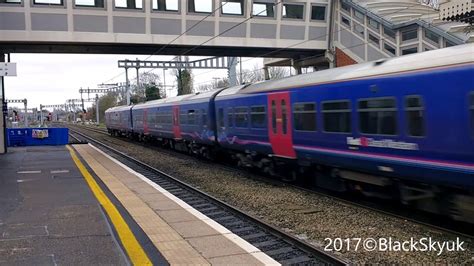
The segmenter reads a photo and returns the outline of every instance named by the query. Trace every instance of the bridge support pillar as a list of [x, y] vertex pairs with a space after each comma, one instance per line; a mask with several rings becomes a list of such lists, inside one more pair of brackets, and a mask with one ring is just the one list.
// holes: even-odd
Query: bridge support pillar
[[28, 127], [29, 126], [28, 117], [27, 99], [24, 99], [24, 123], [25, 127]]
[[302, 74], [302, 69], [301, 64], [294, 59], [292, 59], [291, 62], [293, 68], [295, 69], [296, 73], [296, 74], [300, 75], [298, 74]]
[[[0, 75], [0, 97], [1, 101], [2, 109], [0, 120], [0, 154], [3, 154], [7, 152], [6, 133], [6, 123], [5, 114], [3, 108], [4, 105], [6, 105], [5, 100], [5, 98], [4, 77]], [[0, 52], [0, 62], [5, 62], [5, 54], [2, 52]]]
[[264, 74], [264, 78], [265, 80], [269, 80], [270, 78], [269, 69], [268, 71], [268, 66], [264, 66], [263, 68]]
[[[100, 121], [98, 120], [100, 119], [99, 112], [99, 97], [97, 93], [96, 96], [96, 124], [99, 125]], [[138, 79], [138, 76], [137, 77]]]

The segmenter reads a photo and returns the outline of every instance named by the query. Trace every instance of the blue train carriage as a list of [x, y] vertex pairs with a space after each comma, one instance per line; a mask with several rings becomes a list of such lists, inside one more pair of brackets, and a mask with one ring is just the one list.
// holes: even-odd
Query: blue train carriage
[[[239, 166], [250, 167], [256, 167], [268, 171], [273, 171], [273, 168], [269, 167], [271, 161], [267, 155], [273, 153], [272, 147], [270, 141], [271, 133], [268, 129], [270, 123], [267, 116], [269, 109], [267, 92], [249, 94], [243, 93], [248, 89], [256, 85], [251, 84], [232, 87], [224, 90], [217, 95], [215, 99], [215, 104], [217, 135], [217, 141], [220, 147], [229, 151], [237, 162]], [[270, 83], [264, 82], [260, 84]]]
[[[280, 80], [258, 83], [237, 90], [231, 93], [225, 91], [216, 98], [219, 143], [239, 152], [245, 165], [263, 165], [271, 171], [282, 161], [285, 168], [296, 176], [301, 172], [317, 172], [313, 178], [319, 186], [340, 191], [355, 190], [371, 196], [395, 198], [428, 211], [446, 214], [465, 220], [474, 219], [474, 120], [473, 116], [474, 72], [474, 43], [444, 49], [292, 77]], [[265, 107], [263, 114], [268, 123], [262, 128], [257, 130], [250, 123], [251, 107], [260, 105]], [[254, 154], [268, 152], [270, 160]], [[234, 109], [238, 108], [238, 119]]]
[[179, 150], [202, 156], [206, 158], [210, 158], [215, 144], [216, 135], [215, 124], [214, 101], [215, 96], [223, 89], [220, 89], [207, 92], [180, 96], [171, 99], [169, 103], [174, 110], [173, 115], [174, 129], [175, 137], [172, 143], [173, 148]]
[[192, 96], [193, 94], [179, 96], [161, 99], [139, 104], [133, 108], [133, 117], [135, 134], [135, 138], [141, 141], [155, 141], [164, 144], [168, 144], [172, 141], [180, 141], [181, 139], [179, 120], [179, 112], [175, 112], [180, 108], [177, 108], [177, 104], [182, 100]]
[[160, 130], [164, 126], [158, 114], [162, 114], [164, 110], [160, 110], [159, 105], [164, 102], [164, 99], [159, 99], [151, 101], [134, 105], [132, 109], [133, 133], [133, 137], [141, 141], [150, 140], [154, 138], [161, 137], [162, 132]]
[[114, 136], [129, 136], [133, 134], [132, 115], [132, 106], [116, 106], [118, 107], [113, 107], [106, 110], [105, 113], [106, 126], [109, 133]]

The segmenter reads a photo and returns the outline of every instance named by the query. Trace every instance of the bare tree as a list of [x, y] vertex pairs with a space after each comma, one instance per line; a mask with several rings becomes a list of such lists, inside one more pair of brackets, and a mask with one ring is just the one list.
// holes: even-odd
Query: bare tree
[[[99, 117], [100, 121], [104, 121], [105, 114], [105, 110], [112, 107], [117, 106], [118, 101], [118, 94], [115, 92], [108, 92], [107, 94], [103, 95], [99, 98]], [[87, 117], [87, 119], [95, 119], [96, 117], [96, 103], [95, 103], [91, 106], [93, 107], [88, 108]]]
[[[246, 83], [252, 83], [265, 80], [265, 77], [264, 70], [257, 65], [254, 65], [253, 69], [251, 70], [244, 70], [242, 71], [242, 75], [239, 73], [237, 75], [238, 80], [241, 84]], [[268, 67], [269, 75], [270, 79], [278, 79], [289, 76], [289, 70], [283, 67]], [[241, 78], [242, 77], [242, 80], [240, 80]]]
[[148, 101], [146, 100], [161, 98], [162, 95], [164, 95], [163, 87], [159, 85], [161, 80], [160, 75], [152, 72], [145, 72], [140, 74], [139, 79], [139, 85], [136, 84], [136, 79], [132, 80], [131, 85], [131, 103], [138, 103]]
[[270, 79], [278, 79], [286, 77], [290, 75], [288, 68], [284, 67], [268, 67], [269, 75]]
[[[176, 77], [177, 81], [178, 89], [178, 95], [180, 95], [189, 94], [193, 92], [193, 80], [192, 73], [190, 69], [185, 68], [183, 69], [175, 69], [173, 72]], [[185, 59], [186, 63], [189, 59], [190, 58], [186, 55]], [[181, 57], [178, 57], [178, 60], [181, 60]]]

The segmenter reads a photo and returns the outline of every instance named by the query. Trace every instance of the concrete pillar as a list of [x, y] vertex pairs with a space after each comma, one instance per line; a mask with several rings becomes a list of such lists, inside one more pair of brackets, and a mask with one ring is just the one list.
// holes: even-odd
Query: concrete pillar
[[269, 72], [268, 70], [268, 66], [264, 66], [263, 68], [264, 72], [264, 76], [265, 80], [269, 80], [270, 78]]
[[[1, 116], [0, 121], [0, 154], [3, 154], [7, 152], [6, 141], [6, 124], [5, 115], [3, 112], [3, 105], [5, 101], [5, 97], [4, 78], [2, 75], [0, 78], [0, 97], [2, 108]], [[5, 56], [4, 54], [0, 52], [0, 62], [5, 62]]]
[[40, 121], [41, 119], [40, 123], [40, 127], [43, 127], [44, 120], [43, 111], [43, 107], [40, 103]]
[[299, 62], [296, 61], [298, 60], [292, 59], [291, 61], [292, 65], [295, 70], [297, 75], [302, 74], [302, 70], [301, 66]]
[[[96, 96], [96, 124], [99, 125], [99, 97], [97, 93]], [[137, 77], [138, 79], [138, 76]]]
[[24, 113], [25, 111], [24, 117], [24, 121], [25, 127], [28, 127], [28, 112], [27, 103], [27, 99], [24, 99]]

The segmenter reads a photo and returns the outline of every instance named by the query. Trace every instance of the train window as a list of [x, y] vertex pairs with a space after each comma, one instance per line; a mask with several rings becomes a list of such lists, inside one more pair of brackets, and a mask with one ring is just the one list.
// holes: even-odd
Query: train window
[[282, 128], [283, 134], [287, 134], [287, 109], [286, 102], [285, 100], [281, 100], [282, 119]]
[[219, 127], [224, 127], [224, 112], [223, 108], [219, 108], [218, 111]]
[[295, 103], [293, 106], [293, 121], [295, 130], [304, 131], [316, 131], [316, 104], [314, 103]]
[[151, 125], [156, 123], [156, 115], [154, 114], [148, 114], [147, 117], [147, 122], [150, 126]]
[[159, 118], [159, 123], [164, 124], [168, 124], [169, 122], [169, 114], [166, 112], [162, 112], [157, 115], [161, 118]]
[[422, 100], [421, 96], [407, 96], [405, 99], [405, 108], [407, 120], [408, 131], [408, 135], [413, 136], [420, 137], [425, 136], [424, 115], [424, 109]]
[[343, 133], [347, 133], [351, 131], [351, 122], [350, 118], [351, 110], [350, 103], [347, 99], [343, 101], [330, 101], [322, 103], [322, 108], [324, 128], [324, 132]]
[[233, 108], [228, 108], [227, 116], [228, 118], [228, 127], [233, 127], [234, 125], [233, 110]]
[[171, 111], [169, 112], [167, 112], [167, 116], [166, 123], [168, 124], [172, 124], [173, 116]]
[[243, 128], [248, 127], [248, 108], [246, 107], [236, 107], [235, 110], [235, 126]]
[[188, 110], [187, 120], [187, 124], [190, 125], [194, 125], [195, 123], [195, 114], [196, 116], [195, 110]]
[[205, 128], [207, 125], [207, 114], [205, 109], [201, 109], [201, 123]]
[[471, 136], [474, 137], [474, 91], [470, 93], [469, 99], [470, 103], [469, 107], [470, 113], [470, 122], [471, 132]]
[[361, 133], [369, 134], [388, 135], [396, 135], [397, 128], [396, 115], [396, 103], [395, 98], [373, 98], [375, 99], [359, 100], [358, 106], [360, 129]]
[[252, 106], [251, 109], [251, 127], [254, 128], [265, 128], [266, 126], [266, 116], [265, 107], [263, 106]]
[[272, 125], [273, 133], [276, 134], [277, 132], [277, 131], [276, 124], [277, 126], [276, 117], [276, 105], [275, 100], [272, 100]]
[[180, 121], [179, 121], [181, 125], [186, 125], [187, 123], [187, 113], [183, 111], [180, 114]]

